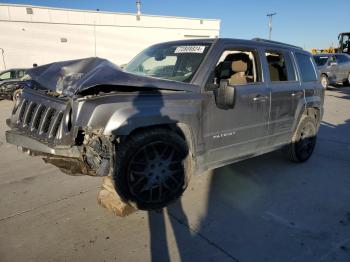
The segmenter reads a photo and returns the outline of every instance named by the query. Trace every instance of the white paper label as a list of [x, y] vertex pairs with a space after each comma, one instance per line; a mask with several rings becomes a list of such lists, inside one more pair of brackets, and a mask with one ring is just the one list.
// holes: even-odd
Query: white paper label
[[205, 49], [206, 46], [180, 46], [176, 48], [175, 53], [203, 53]]

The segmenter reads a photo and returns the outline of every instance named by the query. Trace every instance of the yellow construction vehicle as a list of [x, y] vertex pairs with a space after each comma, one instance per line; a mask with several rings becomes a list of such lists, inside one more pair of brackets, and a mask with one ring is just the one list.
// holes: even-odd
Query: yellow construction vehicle
[[338, 35], [339, 44], [339, 48], [335, 48], [332, 46], [328, 48], [324, 49], [317, 49], [315, 48], [311, 50], [312, 54], [327, 53], [345, 53], [350, 54], [350, 32], [343, 32]]
[[336, 53], [336, 51], [337, 49], [333, 47], [328, 47], [330, 48], [322, 49], [317, 49], [315, 48], [311, 50], [312, 54], [328, 53]]
[[345, 53], [350, 54], [350, 32], [343, 32], [345, 33], [340, 33], [338, 36], [339, 44], [339, 48], [337, 50], [338, 53]]

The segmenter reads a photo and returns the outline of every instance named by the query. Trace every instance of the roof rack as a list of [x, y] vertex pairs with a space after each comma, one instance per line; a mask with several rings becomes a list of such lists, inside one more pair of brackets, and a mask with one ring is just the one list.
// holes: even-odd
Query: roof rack
[[264, 42], [274, 44], [282, 45], [295, 48], [302, 50], [303, 50], [303, 48], [298, 46], [288, 44], [281, 42], [275, 41], [259, 38], [253, 38], [252, 41]]

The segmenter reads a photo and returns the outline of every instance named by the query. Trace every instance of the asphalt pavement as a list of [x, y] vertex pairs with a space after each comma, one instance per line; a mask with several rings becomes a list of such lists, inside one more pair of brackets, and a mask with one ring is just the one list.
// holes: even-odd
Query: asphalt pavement
[[0, 262], [81, 261], [247, 261], [287, 262], [292, 261], [308, 262], [315, 261], [350, 261], [350, 88], [340, 87], [326, 92], [325, 114], [322, 123], [315, 153], [307, 163], [295, 164], [285, 159], [281, 153], [275, 152], [218, 169], [193, 178], [182, 199], [161, 212], [149, 212], [139, 211], [125, 218], [117, 217], [97, 204], [97, 195], [102, 179], [84, 176], [69, 176], [62, 173], [55, 167], [44, 163], [40, 158], [31, 157], [17, 151], [16, 147], [5, 142], [6, 119], [12, 109], [12, 101], [0, 101]]

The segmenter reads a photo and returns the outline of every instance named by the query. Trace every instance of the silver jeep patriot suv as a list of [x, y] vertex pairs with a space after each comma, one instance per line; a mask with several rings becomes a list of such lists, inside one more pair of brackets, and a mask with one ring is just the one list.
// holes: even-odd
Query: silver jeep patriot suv
[[21, 84], [26, 86], [13, 108], [11, 119], [6, 120], [10, 129], [6, 134], [7, 142], [17, 145], [22, 151], [34, 156], [41, 156], [45, 162], [53, 164], [66, 173], [99, 176], [112, 175], [116, 190], [123, 200], [145, 210], [158, 209], [179, 198], [188, 185], [191, 175], [282, 148], [288, 157], [295, 162], [304, 162], [312, 155], [316, 142], [316, 137], [323, 113], [324, 93], [313, 58], [309, 53], [295, 46], [261, 39], [246, 40], [224, 39], [202, 39], [162, 43], [149, 47], [138, 55], [123, 69], [103, 59], [91, 58], [53, 63], [28, 70], [31, 79]]

